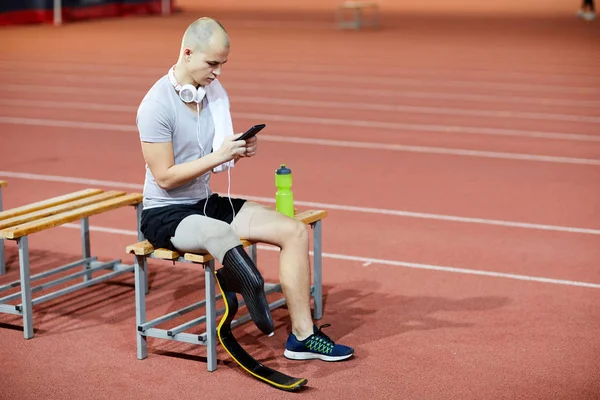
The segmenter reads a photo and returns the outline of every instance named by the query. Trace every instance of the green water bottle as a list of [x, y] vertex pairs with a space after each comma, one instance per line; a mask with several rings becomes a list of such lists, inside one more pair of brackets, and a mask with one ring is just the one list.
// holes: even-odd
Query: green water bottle
[[277, 189], [276, 196], [276, 210], [288, 216], [294, 218], [293, 192], [291, 191], [292, 183], [292, 171], [283, 164], [276, 170], [275, 181]]

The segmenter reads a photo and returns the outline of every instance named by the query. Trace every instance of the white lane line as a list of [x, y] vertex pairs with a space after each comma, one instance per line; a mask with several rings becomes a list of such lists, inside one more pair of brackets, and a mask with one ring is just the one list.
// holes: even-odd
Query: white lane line
[[[275, 142], [344, 148], [353, 148], [431, 154], [474, 157], [485, 158], [554, 163], [600, 166], [600, 159], [591, 159], [516, 153], [497, 152], [477, 150], [392, 144], [386, 143], [346, 141], [286, 136], [269, 135], [261, 135], [261, 140]], [[110, 131], [137, 132], [137, 127], [133, 125], [57, 120], [29, 118], [0, 116], [0, 123], [8, 124], [83, 129], [90, 129]], [[253, 120], [299, 122], [306, 122], [306, 118], [298, 117], [278, 116], [262, 114], [232, 113], [235, 118]]]
[[[384, 143], [362, 142], [321, 139], [288, 136], [263, 135], [261, 140], [277, 142], [338, 147], [410, 152], [490, 158], [571, 164], [590, 165], [600, 165], [600, 160], [567, 157], [551, 156], [529, 154], [497, 152], [474, 150], [421, 146], [401, 145]], [[44, 126], [117, 131], [137, 132], [136, 127], [132, 125], [56, 120], [0, 116], [0, 123], [23, 125]], [[259, 119], [270, 121], [306, 122], [306, 118], [298, 117], [278, 116], [262, 114], [234, 113], [235, 117], [254, 120]]]
[[20, 125], [40, 126], [85, 129], [91, 129], [111, 131], [133, 132], [137, 132], [137, 129], [135, 125], [129, 125], [105, 123], [74, 121], [56, 120], [44, 119], [30, 118], [12, 117], [0, 116], [0, 123]]
[[84, 178], [62, 176], [52, 175], [38, 174], [9, 171], [0, 171], [0, 176], [16, 179], [21, 179], [38, 181], [67, 183], [115, 188], [123, 188], [128, 189], [143, 190], [143, 184], [129, 183], [114, 181], [103, 180]]
[[586, 282], [566, 280], [549, 278], [499, 272], [442, 266], [414, 263], [391, 260], [380, 259], [345, 255], [328, 253], [323, 253], [323, 257], [336, 259], [386, 265], [410, 268], [465, 274], [493, 277], [536, 282], [592, 288], [596, 289], [600, 289], [600, 284]]
[[342, 102], [311, 100], [301, 100], [277, 98], [249, 97], [245, 96], [235, 96], [234, 102], [261, 104], [281, 105], [305, 108], [353, 109], [358, 110], [384, 111], [391, 112], [417, 114], [463, 116], [509, 119], [525, 119], [554, 121], [597, 124], [600, 123], [600, 117], [590, 116], [585, 116], [551, 113], [541, 113], [499, 110], [471, 109], [461, 109], [442, 107], [411, 106], [387, 104], [377, 104], [366, 102]]
[[[594, 86], [576, 86], [553, 84], [539, 84], [516, 82], [502, 82], [456, 79], [433, 79], [429, 77], [405, 77], [389, 76], [385, 77], [375, 76], [361, 76], [360, 82], [364, 84], [379, 85], [386, 87], [396, 85], [401, 86], [438, 87], [449, 87], [458, 88], [473, 87], [478, 89], [485, 88], [499, 90], [524, 91], [543, 91], [559, 93], [597, 93], [598, 88]], [[357, 84], [354, 75], [315, 73], [303, 74], [296, 71], [273, 71], [238, 69], [228, 66], [228, 75], [239, 79], [258, 79], [265, 82], [281, 79], [291, 82], [305, 81], [312, 82], [339, 82], [351, 84]], [[66, 79], [73, 81], [87, 81], [90, 79], [84, 76], [70, 75]], [[0, 75], [21, 76], [23, 71], [5, 70]], [[121, 72], [118, 77], [115, 76], [113, 80], [123, 82], [132, 80], [136, 78], [129, 76], [123, 77]], [[37, 71], [36, 76], [45, 75], [56, 77], [56, 73]], [[155, 75], [161, 75], [165, 73], [166, 69], [154, 67]], [[106, 71], [108, 67], [97, 65], [100, 71]], [[145, 66], [138, 69], [149, 69]], [[91, 64], [85, 64], [89, 69]], [[124, 65], [121, 69], [128, 69]], [[77, 70], [70, 70], [74, 72], [81, 72]], [[102, 74], [98, 78], [103, 79]]]
[[[532, 276], [517, 274], [471, 269], [415, 263], [391, 260], [363, 257], [348, 255], [322, 252], [322, 257], [362, 263], [363, 266], [386, 265], [409, 268], [463, 274], [474, 275], [525, 281], [543, 283], [600, 289], [600, 284], [578, 281]], [[90, 226], [90, 230], [111, 234], [117, 234], [137, 237], [137, 232], [132, 230], [115, 229], [106, 227]], [[262, 250], [278, 252], [279, 249], [272, 246], [258, 245], [257, 247]], [[74, 229], [81, 229], [81, 225], [68, 223], [60, 226], [67, 228]]]
[[[414, 218], [464, 223], [488, 225], [558, 232], [600, 235], [600, 229], [581, 228], [500, 220], [456, 216], [439, 214], [425, 213], [407, 211], [364, 207], [295, 200], [295, 204], [302, 206], [351, 212]], [[59, 182], [113, 188], [122, 188], [138, 190], [143, 190], [143, 185], [139, 184], [83, 178], [5, 171], [0, 171], [0, 178], [7, 178], [53, 182]], [[274, 198], [245, 195], [241, 194], [232, 194], [231, 197], [241, 197], [253, 201], [271, 203], [275, 202]]]
[[[419, 78], [373, 77], [367, 78], [361, 77], [360, 82], [371, 85], [380, 85], [384, 87], [397, 86], [407, 86], [430, 87], [437, 88], [441, 87], [460, 88], [470, 87], [479, 89], [483, 88], [502, 91], [506, 90], [515, 91], [543, 91], [557, 93], [565, 93], [598, 94], [598, 88], [586, 86], [551, 85], [518, 83], [490, 82], [463, 80], [437, 80], [429, 78]], [[264, 80], [273, 80], [280, 79], [292, 82], [304, 81], [309, 82], [338, 82], [351, 85], [356, 83], [356, 79], [354, 76], [332, 75], [325, 76], [321, 74], [298, 74], [295, 72], [278, 72], [254, 73], [250, 74], [235, 74], [235, 77], [240, 78], [248, 77], [249, 78]]]
[[[236, 96], [231, 98], [233, 104], [262, 104], [301, 108], [307, 108], [345, 110], [363, 110], [413, 114], [457, 116], [467, 116], [484, 118], [535, 120], [600, 124], [600, 117], [552, 113], [527, 112], [504, 110], [466, 109], [439, 107], [381, 104], [369, 102], [352, 102], [324, 101], [315, 99], [303, 100], [284, 98], [249, 96]], [[4, 99], [1, 104], [14, 106], [16, 105], [31, 106], [30, 100]], [[37, 101], [36, 106], [49, 107], [53, 102], [45, 101]], [[58, 102], [73, 107], [77, 107], [78, 103]], [[95, 78], [96, 82], [103, 79]]]
[[270, 135], [265, 135], [260, 139], [271, 141], [286, 143], [292, 143], [314, 145], [383, 150], [433, 154], [462, 156], [503, 159], [555, 163], [589, 165], [600, 165], [600, 159], [589, 159], [539, 155], [515, 153], [496, 152], [475, 150], [446, 148], [423, 146], [414, 146], [379, 143], [358, 142], [335, 140], [293, 137], [286, 137]]
[[[139, 65], [132, 65], [131, 61], [121, 64], [95, 64], [87, 62], [71, 61], [67, 63], [56, 61], [44, 61], [43, 70], [74, 72], [88, 71], [97, 72], [108, 72], [123, 75], [139, 76], [143, 74], [153, 76], [164, 73], [165, 67], [148, 65], [148, 59], [144, 58], [136, 61]], [[491, 77], [497, 78], [499, 71], [495, 70], [475, 69], [468, 63], [466, 67], [442, 68], [431, 67], [430, 65], [423, 66], [403, 67], [398, 66], [388, 67], [378, 67], [378, 73], [392, 77], [396, 77], [400, 74], [417, 74], [422, 76], [447, 77], [453, 78], [457, 75], [473, 77], [477, 76], [483, 79]], [[545, 80], [570, 82], [572, 75], [567, 72], [511, 71], [500, 71], [503, 78], [511, 76], [519, 80], [531, 81], [531, 78], [539, 78], [543, 76]], [[320, 64], [312, 63], [302, 68], [303, 72], [314, 72], [327, 73], [334, 70], [336, 74], [353, 75], [364, 72], [366, 65], [344, 64], [344, 69], [340, 69], [340, 65], [330, 64]], [[0, 69], [11, 71], [18, 70], [31, 70], [31, 62], [12, 59], [7, 60], [0, 60]], [[269, 66], [281, 72], [297, 71], [297, 64], [283, 61], [269, 62]], [[245, 60], [243, 71], [264, 70], [264, 64]], [[595, 76], [585, 76], [586, 84], [600, 84], [600, 79]], [[162, 64], [162, 60], [155, 60], [155, 65]], [[36, 66], [35, 71], [39, 72], [41, 66]], [[231, 65], [234, 71], [240, 70]]]
[[[321, 86], [277, 84], [270, 85], [233, 81], [227, 80], [227, 89], [249, 90], [255, 92], [282, 92], [296, 92], [334, 95], [363, 96], [370, 96], [392, 98], [413, 98], [437, 100], [457, 100], [481, 103], [482, 102], [518, 104], [527, 104], [547, 106], [558, 106], [589, 107], [597, 109], [600, 105], [600, 101], [566, 99], [542, 97], [525, 97], [505, 95], [464, 93], [427, 92], [368, 88], [360, 89], [349, 87], [339, 87]], [[26, 93], [30, 90], [47, 93], [81, 93], [82, 87], [8, 84], [0, 87], [0, 91], [21, 92]], [[119, 88], [109, 89], [98, 87], [94, 89], [94, 93], [100, 94], [129, 96], [138, 99], [143, 95], [143, 90], [131, 90]]]
[[[110, 73], [138, 76], [142, 74], [153, 76], [164, 72], [164, 67], [152, 66], [144, 59], [144, 65], [120, 64], [99, 64], [76, 62], [65, 63], [56, 61], [44, 61], [42, 70], [74, 72], [88, 71]], [[450, 69], [427, 66], [401, 67], [397, 66], [391, 67], [378, 67], [378, 74], [394, 76], [401, 74], [417, 74], [422, 76], [447, 77], [454, 78], [457, 74], [461, 76], [477, 77], [484, 79], [491, 77], [498, 78], [498, 71], [493, 70], [475, 69], [470, 66]], [[512, 71], [501, 71], [503, 78], [512, 77], [529, 81], [533, 78], [539, 78], [543, 76], [544, 80], [559, 81], [569, 81], [572, 76], [567, 72], [538, 72]], [[303, 72], [314, 72], [327, 73], [335, 70], [337, 74], [352, 75], [363, 72], [366, 66], [358, 66], [358, 69], [354, 68], [356, 64], [350, 65], [346, 64], [342, 70], [339, 65], [329, 64], [318, 64], [312, 63], [302, 68]], [[30, 62], [12, 59], [8, 60], [0, 60], [0, 69], [7, 70], [32, 70]], [[297, 64], [283, 61], [269, 62], [269, 66], [282, 72], [297, 71]], [[265, 65], [244, 60], [244, 71], [249, 71], [255, 69], [263, 69]], [[586, 83], [600, 84], [599, 78], [595, 76], [585, 76]], [[39, 71], [40, 66], [36, 66], [35, 71]], [[157, 60], [157, 64], [162, 63]]]
[[[550, 139], [579, 141], [600, 142], [600, 135], [593, 135], [565, 133], [479, 127], [472, 127], [453, 125], [443, 125], [389, 122], [313, 117], [269, 114], [234, 113], [233, 116], [253, 118], [257, 115], [261, 118], [275, 121], [334, 126], [357, 127], [375, 129], [402, 130], [435, 133], [443, 133], [485, 135], [538, 138], [539, 139]], [[37, 100], [35, 106], [47, 108], [72, 109], [113, 112], [133, 113], [137, 112], [137, 106], [112, 104], [53, 101], [47, 101]], [[16, 107], [30, 107], [30, 101], [18, 99], [0, 99], [0, 104]]]
[[600, 107], [600, 101], [567, 99], [543, 97], [527, 97], [504, 95], [461, 93], [429, 92], [367, 88], [361, 89], [344, 87], [314, 86], [307, 85], [303, 86], [282, 84], [267, 86], [258, 84], [237, 82], [228, 82], [227, 87], [233, 89], [237, 89], [257, 91], [265, 91], [314, 93], [320, 95], [324, 94], [347, 95], [356, 97], [360, 96], [363, 97], [368, 96], [394, 98], [412, 98], [434, 100], [455, 100], [475, 102], [480, 103], [484, 102], [495, 103], [524, 104], [548, 106], [558, 106], [589, 107], [596, 108]]
[[[489, 80], [489, 78], [498, 78], [500, 73], [503, 79], [511, 77], [517, 80], [509, 83], [518, 83], [521, 81], [531, 82], [532, 78], [537, 79], [544, 78], [543, 81], [551, 81], [555, 83], [566, 82], [571, 82], [572, 75], [567, 72], [558, 73], [550, 72], [527, 72], [510, 70], [506, 71], [474, 69], [472, 65], [468, 64], [468, 67], [455, 67], [451, 69], [444, 67], [446, 66], [434, 67], [430, 65], [411, 66], [401, 67], [402, 66], [384, 67], [378, 66], [377, 71], [379, 77], [394, 77], [404, 75], [416, 75], [420, 77], [451, 78], [468, 76], [470, 78], [478, 77], [481, 80]], [[364, 70], [369, 67], [365, 65], [360, 66], [355, 64], [343, 64], [344, 68], [350, 67], [353, 69], [340, 69], [340, 65], [324, 64], [317, 64], [311, 63], [310, 65], [302, 68], [302, 72], [318, 72], [325, 73], [333, 71], [337, 74], [354, 75], [364, 72]], [[291, 71], [297, 71], [297, 63], [279, 62], [269, 63], [269, 67], [286, 72]], [[587, 75], [589, 76], [577, 76], [584, 79], [584, 84], [595, 85], [600, 85], [600, 77]], [[244, 61], [244, 67], [248, 69], [259, 69], [264, 67], [264, 65], [250, 61]], [[24, 62], [19, 67], [31, 67], [30, 63]], [[140, 68], [134, 67], [131, 73], [135, 73]], [[97, 65], [96, 68], [101, 68], [101, 65]], [[478, 82], [478, 79], [473, 79], [474, 82]], [[63, 64], [66, 66], [73, 64]], [[354, 68], [356, 66], [360, 67], [358, 69]]]

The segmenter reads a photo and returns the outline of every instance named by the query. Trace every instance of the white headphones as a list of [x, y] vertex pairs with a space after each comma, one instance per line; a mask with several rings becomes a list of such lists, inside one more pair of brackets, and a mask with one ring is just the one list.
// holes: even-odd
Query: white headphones
[[186, 84], [182, 86], [178, 83], [176, 79], [174, 73], [175, 65], [168, 72], [169, 79], [171, 83], [178, 93], [181, 100], [187, 103], [195, 102], [195, 103], [199, 104], [203, 99], [206, 94], [205, 88], [201, 86], [197, 88], [190, 84]]

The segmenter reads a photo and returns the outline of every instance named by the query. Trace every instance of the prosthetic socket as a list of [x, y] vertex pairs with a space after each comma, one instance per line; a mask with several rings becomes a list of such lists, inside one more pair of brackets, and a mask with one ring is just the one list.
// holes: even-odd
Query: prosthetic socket
[[241, 294], [246, 304], [250, 317], [259, 329], [265, 334], [270, 335], [274, 330], [274, 325], [264, 290], [264, 280], [251, 258], [250, 258], [241, 244], [229, 250], [225, 255], [222, 263], [224, 268], [219, 269], [216, 274], [220, 285], [224, 292], [233, 292]]

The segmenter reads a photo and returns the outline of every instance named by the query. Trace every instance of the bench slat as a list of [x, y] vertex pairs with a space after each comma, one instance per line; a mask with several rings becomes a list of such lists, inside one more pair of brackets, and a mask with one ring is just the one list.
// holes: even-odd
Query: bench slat
[[[176, 260], [181, 256], [178, 252], [162, 248], [154, 249], [153, 246], [146, 240], [126, 247], [127, 254], [148, 255], [154, 252], [154, 257], [166, 260]], [[301, 221], [306, 224], [310, 224], [327, 217], [327, 212], [323, 210], [308, 210], [295, 215], [295, 219]], [[184, 253], [184, 260], [200, 263], [205, 263], [213, 259], [212, 255], [208, 254]], [[241, 242], [244, 247], [248, 247], [255, 243], [253, 243], [244, 239]]]
[[126, 247], [126, 253], [130, 254], [141, 255], [147, 255], [151, 254], [154, 250], [154, 248], [150, 242], [148, 240], [144, 240], [144, 241], [133, 244]]
[[100, 202], [73, 210], [55, 215], [8, 228], [0, 231], [0, 238], [10, 239], [14, 239], [67, 223], [71, 222], [100, 213], [129, 205], [133, 205], [141, 203], [143, 196], [138, 193], [133, 193]]
[[159, 249], [154, 250], [154, 256], [161, 259], [170, 260], [178, 259], [180, 255], [179, 254], [178, 252], [163, 248], [159, 248]]
[[104, 191], [100, 189], [85, 189], [80, 191], [79, 191], [56, 197], [33, 203], [10, 209], [0, 212], [0, 220], [11, 218], [20, 215], [43, 209], [44, 208], [55, 206], [98, 194]]
[[45, 217], [55, 215], [59, 213], [72, 210], [102, 201], [125, 195], [125, 192], [115, 191], [107, 191], [107, 192], [66, 203], [52, 207], [46, 208], [11, 218], [0, 220], [0, 229], [3, 229], [28, 222]]
[[0, 180], [0, 188], [4, 187], [8, 185], [8, 182], [3, 180]]
[[[188, 261], [190, 261], [198, 263], [204, 263], [213, 260], [213, 256], [207, 253], [203, 254], [187, 253], [184, 254], [184, 259]], [[250, 246], [255, 243], [245, 240], [241, 240], [242, 244], [245, 248]]]
[[295, 219], [301, 221], [306, 224], [311, 224], [327, 217], [327, 211], [323, 210], [309, 210], [305, 211], [295, 215]]

